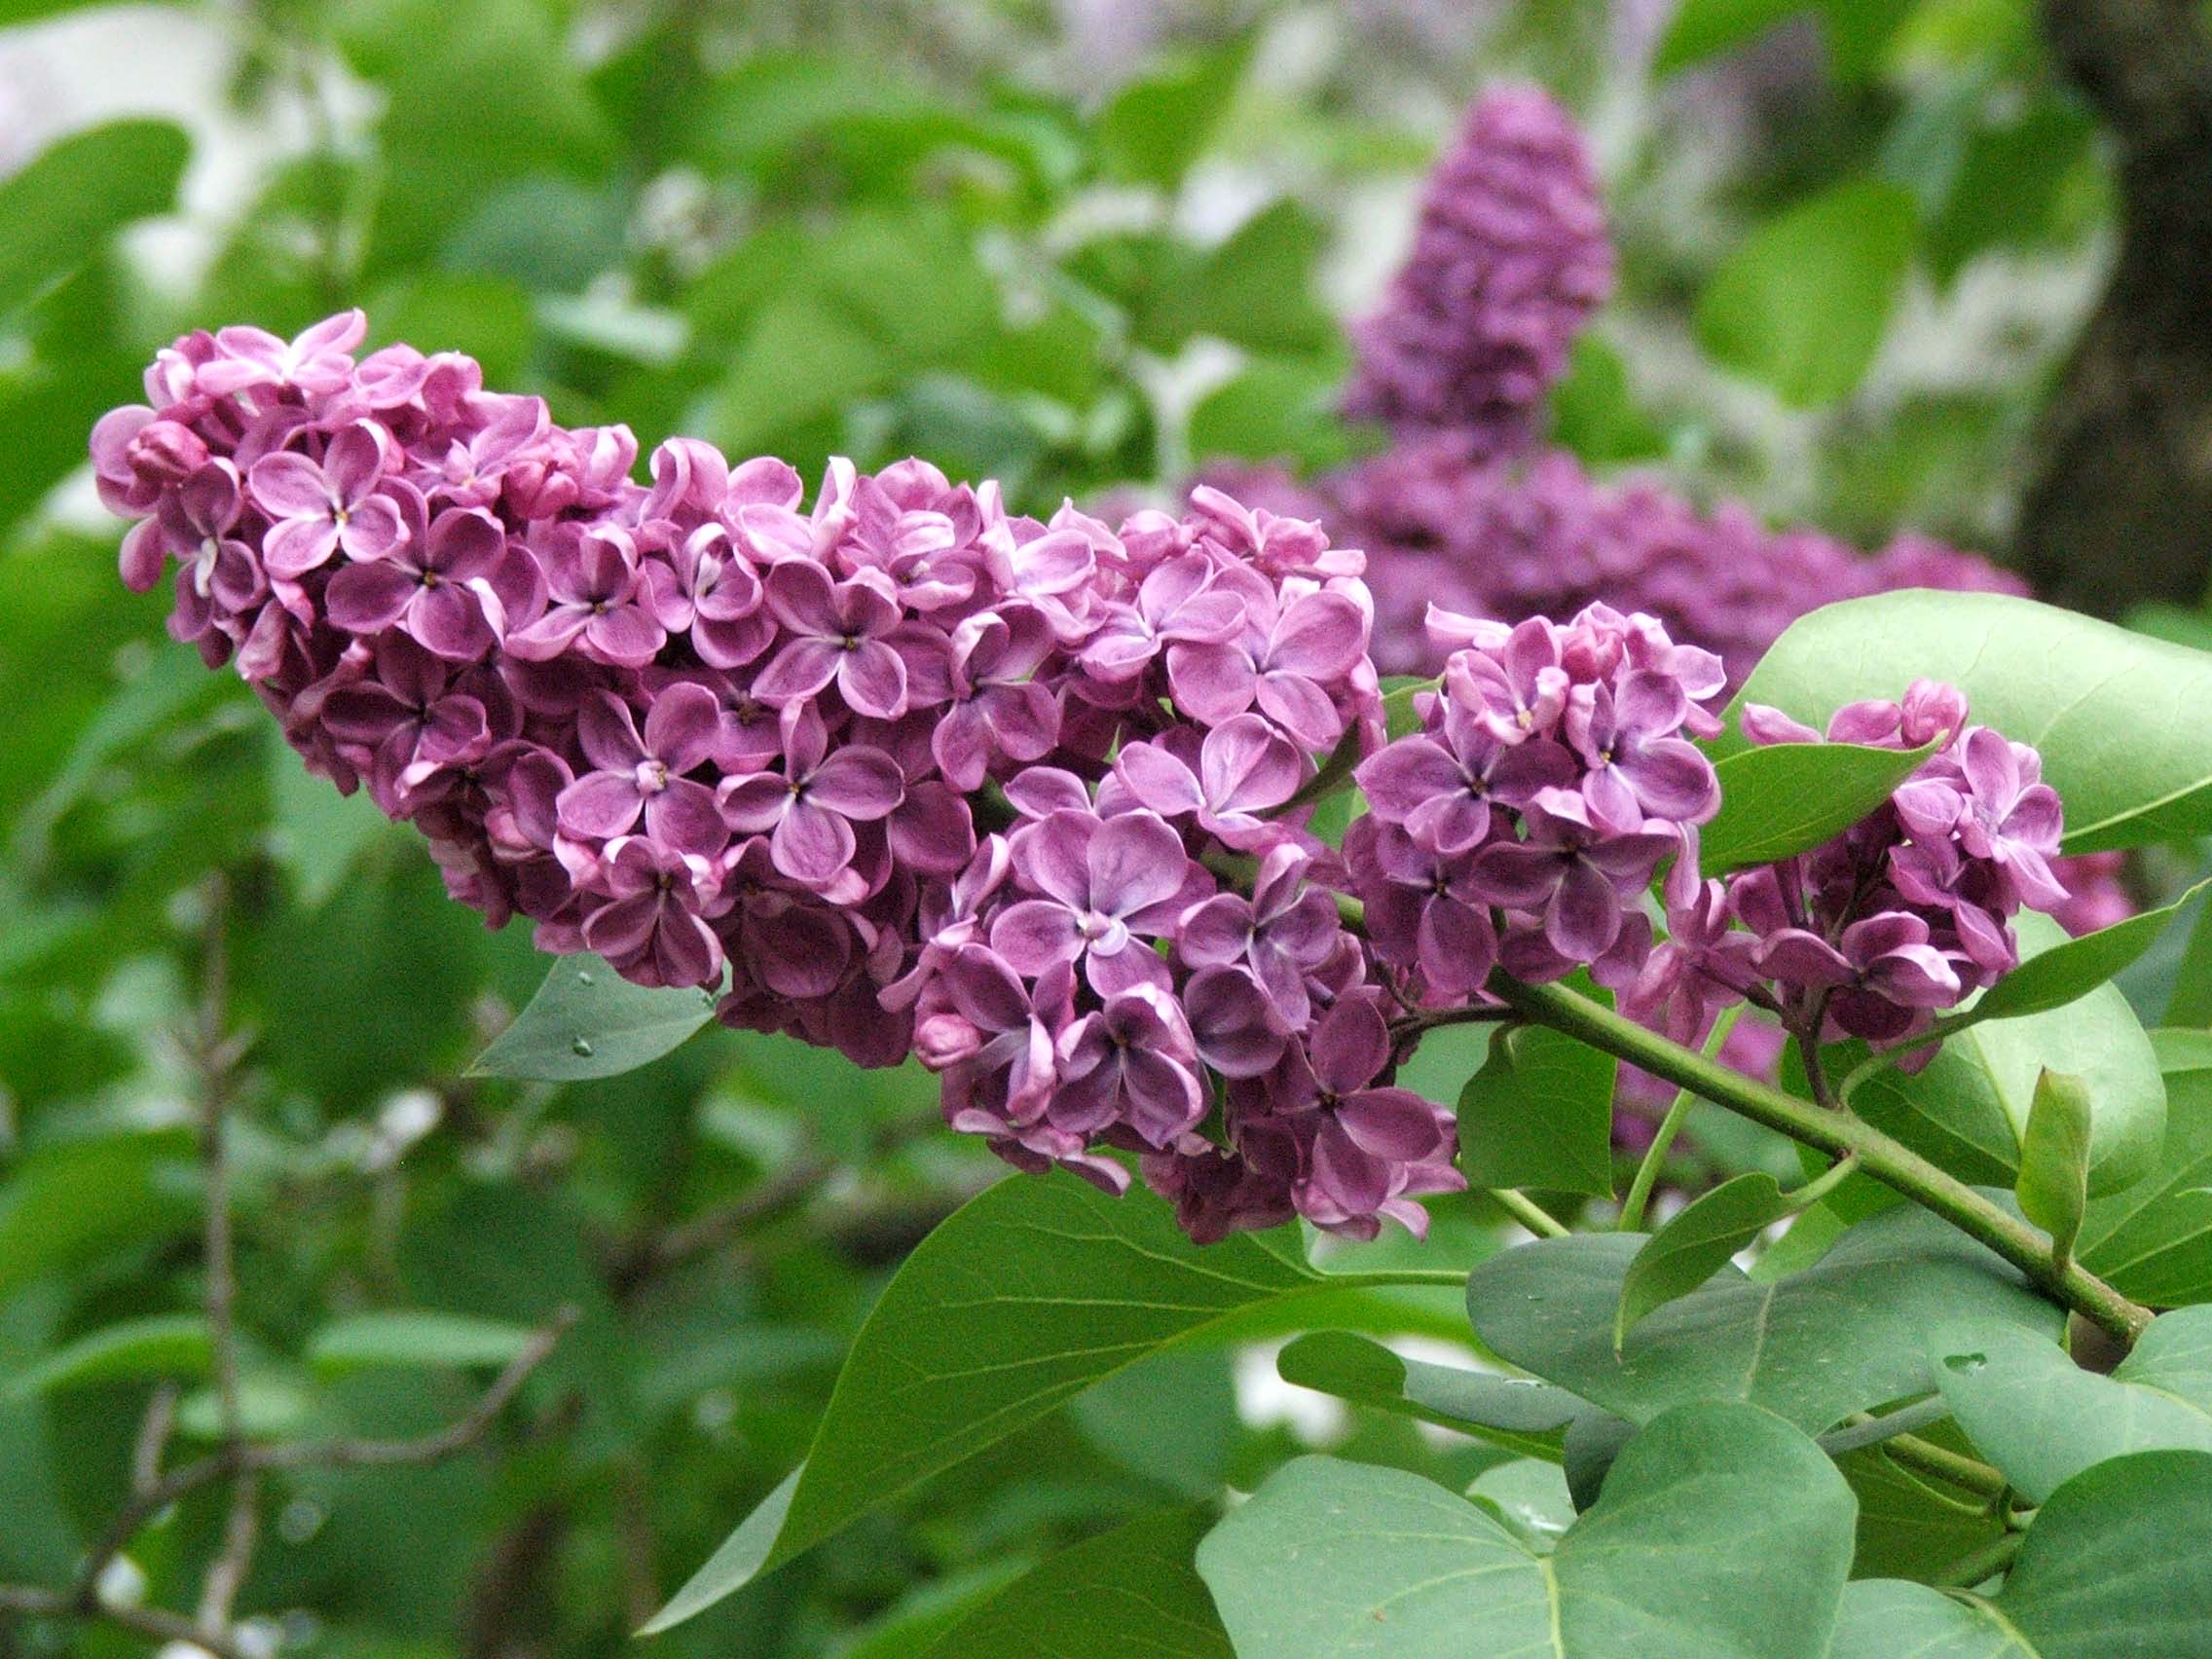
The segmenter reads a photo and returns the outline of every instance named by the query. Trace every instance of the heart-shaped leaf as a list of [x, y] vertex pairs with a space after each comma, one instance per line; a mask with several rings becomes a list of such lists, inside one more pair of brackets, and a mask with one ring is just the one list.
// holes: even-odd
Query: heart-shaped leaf
[[1851, 1556], [1853, 1497], [1834, 1466], [1810, 1441], [1765, 1412], [1714, 1403], [1681, 1407], [1657, 1419], [1618, 1456], [1600, 1498], [1549, 1552], [1486, 1509], [1410, 1473], [1308, 1456], [1283, 1467], [1201, 1543], [1197, 1561], [1241, 1659], [1503, 1659], [1544, 1652], [1567, 1659], [1802, 1659], [1818, 1654], [1834, 1618]]
[[2156, 1319], [2109, 1378], [2080, 1369], [2061, 1348], [2019, 1332], [1972, 1333], [1939, 1344], [1936, 1376], [1955, 1418], [1974, 1444], [2030, 1499], [2041, 1503], [2073, 1475], [2111, 1456], [2143, 1450], [2179, 1449], [2212, 1452], [2212, 1308], [2171, 1311]]
[[2039, 1511], [2002, 1588], [1995, 1596], [1955, 1598], [1921, 1584], [1890, 1579], [1866, 1579], [1848, 1586], [1826, 1659], [2164, 1659], [2202, 1653], [2212, 1622], [2212, 1575], [2202, 1565], [2212, 1558], [2212, 1454], [2159, 1450], [2106, 1460], [2066, 1482]]
[[[2039, 1076], [2046, 1070], [2080, 1077], [2093, 1107], [2087, 1177], [2091, 1194], [2115, 1193], [2139, 1180], [2156, 1164], [2164, 1125], [2166, 1093], [2156, 1053], [2126, 999], [2107, 983], [2056, 1010], [1971, 1027], [1951, 1037], [1920, 1073], [1884, 1070], [1852, 1089], [1851, 1104], [1859, 1114], [1966, 1181], [2012, 1186]], [[2031, 960], [2062, 944], [2067, 937], [2055, 921], [2025, 911], [2014, 922], [2024, 957]]]
[[1404, 1358], [1374, 1340], [1342, 1330], [1304, 1334], [1285, 1346], [1277, 1356], [1277, 1372], [1286, 1382], [1362, 1405], [1462, 1432], [1535, 1457], [1559, 1462], [1563, 1434], [1571, 1419], [1596, 1408], [1551, 1383]]
[[1643, 1240], [1630, 1234], [1583, 1235], [1524, 1244], [1478, 1266], [1468, 1279], [1468, 1306], [1476, 1334], [1501, 1359], [1640, 1423], [1686, 1400], [1722, 1399], [1754, 1403], [1816, 1434], [1852, 1412], [1932, 1391], [1936, 1384], [1923, 1349], [1931, 1328], [2018, 1328], [2050, 1341], [2061, 1327], [2060, 1311], [2032, 1293], [2016, 1271], [1930, 1213], [1907, 1205], [1855, 1226], [1817, 1265], [1771, 1282], [1757, 1284], [1730, 1266], [1697, 1290], [1647, 1314], [1616, 1353], [1610, 1334], [1628, 1270]]
[[1259, 1306], [1336, 1283], [1291, 1256], [1239, 1234], [1211, 1246], [1196, 1245], [1178, 1230], [1167, 1206], [1141, 1193], [1115, 1200], [1070, 1175], [1008, 1179], [983, 1192], [932, 1232], [901, 1267], [853, 1344], [805, 1462], [756, 1510], [645, 1629], [649, 1633], [673, 1627], [922, 1482], [1033, 1422], [1103, 1378]]
[[1895, 699], [1919, 676], [1949, 682], [1968, 693], [1972, 719], [2040, 750], [2046, 777], [2066, 803], [2066, 852], [2137, 845], [2212, 831], [2212, 724], [2201, 712], [2212, 704], [2212, 656], [2053, 607], [2007, 595], [1905, 590], [1825, 606], [1793, 622], [1751, 674], [1739, 699], [1773, 705], [1817, 729], [1845, 703], [1870, 698]]
[[596, 955], [560, 959], [515, 1021], [486, 1048], [470, 1068], [471, 1074], [546, 1082], [573, 1082], [610, 1077], [634, 1070], [673, 1051], [713, 1018], [715, 995], [696, 988], [653, 988], [631, 983]]
[[2129, 1296], [2158, 1307], [2212, 1300], [2212, 1034], [2161, 1030], [2152, 1035], [2168, 1094], [2168, 1121], [2162, 1148], [2153, 1172], [2125, 1191], [2090, 1201], [2076, 1252], [2084, 1265]]
[[1235, 1659], [1228, 1638], [1194, 1563], [1194, 1554], [1212, 1522], [1211, 1510], [1191, 1507], [1145, 1516], [1069, 1548], [1023, 1574], [924, 1649], [924, 1659], [1032, 1659], [1043, 1653], [1069, 1659]]
[[1786, 859], [1825, 844], [1880, 806], [1926, 759], [1929, 750], [1900, 751], [1838, 743], [1801, 743], [1754, 747], [1725, 756], [1715, 768], [1721, 789], [1721, 810], [1700, 830], [1699, 868], [1708, 876]]
[[[1461, 1170], [1471, 1185], [1484, 1188], [1529, 1188], [1610, 1197], [1612, 1190], [1611, 1116], [1617, 1065], [1613, 1056], [1547, 1027], [1523, 1026], [1492, 1044], [1484, 1064], [1466, 1083], [1457, 1104]], [[1610, 1005], [1607, 994], [1586, 983], [1584, 991]]]
[[1841, 399], [1855, 388], [1874, 358], [1910, 269], [1916, 220], [1913, 199], [1900, 186], [1864, 176], [1842, 183], [1787, 208], [1755, 228], [1716, 270], [1696, 306], [1695, 326], [1699, 343], [1714, 360], [1762, 382], [1792, 407], [1810, 408]]

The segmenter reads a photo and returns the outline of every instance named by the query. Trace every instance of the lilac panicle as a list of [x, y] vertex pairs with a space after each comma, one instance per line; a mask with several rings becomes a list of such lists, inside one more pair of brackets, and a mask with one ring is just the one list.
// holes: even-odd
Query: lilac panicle
[[1347, 415], [1382, 420], [1400, 431], [1449, 430], [1485, 455], [1513, 449], [1529, 435], [1541, 395], [1563, 372], [1572, 341], [1614, 285], [1615, 262], [1591, 160], [1572, 119], [1542, 90], [1526, 85], [1493, 89], [1477, 101], [1428, 180], [1411, 250], [1381, 308], [1352, 330], [1358, 367], [1345, 400]]
[[[1030, 518], [915, 460], [867, 475], [834, 461], [811, 501], [790, 466], [670, 439], [641, 484], [627, 428], [563, 428], [537, 399], [488, 391], [472, 359], [395, 346], [356, 358], [366, 322], [346, 313], [288, 342], [248, 328], [188, 335], [156, 358], [143, 404], [103, 418], [92, 441], [100, 497], [129, 519], [121, 574], [141, 592], [175, 564], [172, 632], [250, 683], [312, 769], [424, 832], [450, 892], [498, 926], [520, 914], [549, 952], [596, 951], [639, 984], [712, 987], [722, 1021], [834, 1048], [863, 1066], [916, 1058], [940, 1074], [946, 1120], [1022, 1168], [1064, 1167], [1118, 1192], [1135, 1165], [1198, 1238], [1299, 1216], [1352, 1236], [1425, 1223], [1418, 1198], [1458, 1189], [1453, 1115], [1394, 1085], [1418, 1008], [1478, 999], [1493, 966], [1534, 980], [1585, 966], [1606, 986], [1664, 989], [1671, 1016], [1694, 1028], [1714, 999], [1690, 959], [1822, 1004], [1838, 1026], [1888, 1039], [2009, 965], [2011, 909], [2051, 901], [2058, 811], [2032, 752], [1964, 723], [1964, 705], [1932, 689], [1846, 712], [1832, 736], [1916, 745], [1936, 727], [1956, 740], [1828, 860], [1879, 878], [1875, 909], [1828, 914], [1825, 854], [1699, 890], [1696, 830], [1718, 806], [1713, 769], [1687, 738], [1714, 733], [1724, 666], [1652, 616], [1590, 605], [1566, 623], [1433, 614], [1450, 658], [1413, 735], [1385, 745], [1363, 560], [1309, 520], [1201, 487], [1182, 513]], [[1375, 804], [1334, 851], [1309, 830], [1309, 784], [1341, 753]], [[1679, 912], [1657, 952], [1644, 895], [1664, 868]], [[1365, 937], [1343, 924], [1344, 894], [1367, 901]]]
[[[92, 442], [101, 498], [136, 523], [121, 553], [125, 581], [141, 592], [176, 565], [172, 631], [251, 682], [312, 768], [424, 831], [451, 892], [498, 924], [525, 915], [548, 951], [596, 950], [641, 984], [714, 986], [724, 1021], [834, 1047], [864, 1065], [916, 1056], [942, 1073], [946, 1116], [1026, 1168], [1061, 1164], [1117, 1189], [1134, 1153], [1204, 1235], [1293, 1213], [1364, 1233], [1384, 1213], [1419, 1222], [1406, 1196], [1453, 1189], [1451, 1116], [1424, 1105], [1384, 1178], [1328, 1134], [1260, 1137], [1269, 1161], [1252, 1165], [1221, 1085], [1291, 1063], [1334, 1008], [1374, 977], [1363, 944], [1343, 930], [1299, 793], [1346, 735], [1364, 749], [1382, 729], [1360, 553], [1331, 546], [1319, 529], [1199, 489], [1183, 515], [1145, 511], [1115, 527], [1065, 507], [1048, 523], [1008, 512], [996, 485], [958, 485], [917, 460], [866, 476], [836, 461], [811, 502], [791, 467], [675, 438], [653, 452], [645, 485], [627, 428], [565, 429], [539, 400], [489, 391], [473, 360], [396, 346], [357, 358], [366, 319], [348, 312], [286, 341], [251, 328], [189, 335], [159, 355], [144, 403], [102, 419]], [[1264, 874], [1250, 897], [1224, 892], [1206, 860], [1252, 859]]]

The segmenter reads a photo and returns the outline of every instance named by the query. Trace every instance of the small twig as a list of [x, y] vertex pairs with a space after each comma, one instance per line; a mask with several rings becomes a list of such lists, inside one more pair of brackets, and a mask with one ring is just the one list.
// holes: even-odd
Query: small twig
[[415, 1466], [432, 1464], [460, 1453], [479, 1439], [581, 1315], [576, 1308], [567, 1307], [535, 1333], [465, 1415], [442, 1430], [407, 1440], [341, 1439], [263, 1445], [247, 1442], [225, 1448], [174, 1471], [132, 1498], [116, 1516], [81, 1569], [71, 1604], [96, 1605], [96, 1584], [101, 1572], [152, 1517], [189, 1493], [226, 1477], [301, 1469]]
[[1939, 1587], [1970, 1588], [2006, 1569], [2020, 1551], [2026, 1534], [2020, 1531], [2009, 1530], [1985, 1547], [1967, 1556], [1936, 1575], [1932, 1582]]
[[1860, 1412], [1851, 1414], [1843, 1426], [1817, 1437], [1819, 1446], [1831, 1456], [1840, 1456], [1849, 1452], [1875, 1445], [1936, 1422], [1948, 1415], [1948, 1403], [1939, 1395], [1934, 1395], [1882, 1416]]
[[135, 1440], [131, 1464], [133, 1493], [144, 1492], [159, 1481], [168, 1439], [173, 1427], [180, 1391], [174, 1382], [165, 1382], [157, 1387], [150, 1401]]
[[218, 1659], [249, 1659], [244, 1650], [226, 1635], [203, 1631], [193, 1621], [166, 1609], [81, 1601], [63, 1593], [25, 1586], [0, 1585], [0, 1615], [39, 1617], [81, 1622], [98, 1622], [161, 1644], [181, 1643], [205, 1651]]
[[1908, 1433], [1899, 1433], [1882, 1442], [1884, 1453], [1899, 1463], [1993, 1501], [2005, 1492], [2007, 1485], [2004, 1475], [1988, 1464]]
[[1487, 1190], [1490, 1197], [1497, 1202], [1528, 1230], [1539, 1237], [1559, 1237], [1567, 1235], [1570, 1230], [1517, 1190], [1508, 1188]]
[[[1633, 1232], [1641, 1230], [1648, 1201], [1667, 1156], [1698, 1095], [1695, 1089], [1680, 1088], [1665, 1113], [1632, 1181], [1617, 1223], [1618, 1231]], [[1700, 1051], [1708, 1058], [1717, 1058], [1742, 1014], [1744, 1005], [1739, 1003], [1722, 1010]]]
[[[662, 1274], [731, 1244], [762, 1223], [800, 1207], [841, 1166], [833, 1157], [820, 1155], [804, 1158], [719, 1206], [672, 1225], [616, 1255], [608, 1273], [617, 1296], [627, 1296]], [[871, 1137], [871, 1152], [878, 1157], [886, 1156], [911, 1140], [940, 1126], [942, 1120], [935, 1113], [886, 1124]]]
[[1469, 1024], [1504, 1022], [1521, 1018], [1513, 1011], [1500, 1005], [1489, 1005], [1428, 1010], [1389, 1022], [1389, 1032], [1394, 1046], [1440, 1028]]
[[[200, 1074], [201, 1126], [205, 1192], [204, 1250], [205, 1297], [220, 1445], [234, 1457], [243, 1441], [236, 1313], [237, 1282], [227, 1123], [235, 1056], [228, 1032], [227, 884], [219, 872], [208, 876], [204, 893], [203, 984], [195, 1060]], [[240, 1589], [249, 1571], [258, 1534], [259, 1481], [243, 1470], [234, 1484], [223, 1543], [204, 1579], [198, 1622], [203, 1634], [226, 1628]]]

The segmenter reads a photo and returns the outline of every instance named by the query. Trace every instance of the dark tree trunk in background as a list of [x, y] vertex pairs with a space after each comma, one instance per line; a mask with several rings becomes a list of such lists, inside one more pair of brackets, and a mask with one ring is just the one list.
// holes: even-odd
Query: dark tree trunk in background
[[2097, 613], [2116, 614], [2141, 599], [2203, 602], [2212, 572], [2212, 51], [2194, 0], [2046, 0], [2044, 18], [2060, 65], [2092, 102], [2118, 146], [2121, 205], [2120, 249], [2110, 285], [2077, 345], [2036, 437], [2040, 471], [2022, 504], [2015, 562], [2046, 596]]

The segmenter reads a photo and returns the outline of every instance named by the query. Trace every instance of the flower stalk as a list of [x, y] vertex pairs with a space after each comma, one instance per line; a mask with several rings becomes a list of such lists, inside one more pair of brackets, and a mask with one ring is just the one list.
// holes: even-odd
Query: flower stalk
[[2022, 1271], [2032, 1281], [2123, 1344], [2131, 1346], [2154, 1316], [2151, 1309], [2135, 1303], [2076, 1262], [2060, 1264], [2047, 1237], [1908, 1148], [1845, 1111], [1823, 1110], [1659, 1035], [1562, 984], [1526, 984], [1501, 974], [1493, 977], [1489, 991], [1527, 1019], [1550, 1026], [1790, 1138], [1839, 1159], [1854, 1158], [1862, 1171], [1944, 1219]]

